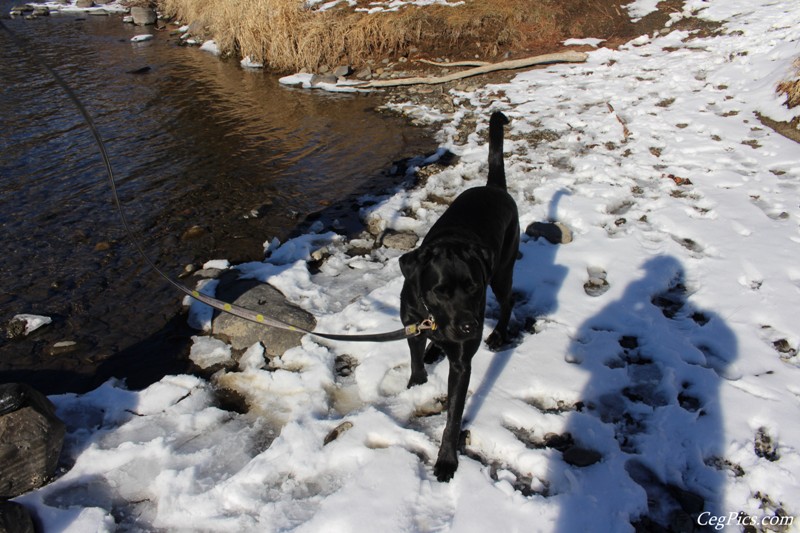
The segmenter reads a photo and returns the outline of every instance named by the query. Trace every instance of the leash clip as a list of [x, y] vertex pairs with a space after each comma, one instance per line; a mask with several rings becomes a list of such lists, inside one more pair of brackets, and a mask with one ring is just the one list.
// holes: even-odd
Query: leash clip
[[426, 319], [417, 324], [410, 325], [405, 328], [405, 332], [407, 337], [415, 337], [420, 335], [423, 331], [428, 330], [434, 331], [438, 328], [432, 316], [428, 316], [430, 317]]

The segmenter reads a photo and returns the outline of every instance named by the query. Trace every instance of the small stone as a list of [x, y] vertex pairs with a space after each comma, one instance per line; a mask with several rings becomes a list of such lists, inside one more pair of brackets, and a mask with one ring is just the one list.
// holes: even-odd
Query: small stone
[[93, 0], [77, 0], [75, 4], [76, 9], [77, 8], [89, 8], [94, 6], [94, 4]]
[[181, 237], [181, 241], [192, 240], [206, 235], [207, 231], [206, 229], [200, 226], [195, 225], [191, 227], [184, 232]]
[[565, 225], [559, 222], [555, 223], [534, 222], [526, 228], [526, 234], [535, 239], [542, 237], [554, 244], [567, 244], [573, 241], [573, 236], [571, 230]]
[[584, 285], [584, 289], [587, 295], [594, 297], [600, 296], [609, 290], [610, 286], [606, 279], [607, 273], [602, 268], [596, 267], [589, 267], [588, 270], [589, 279]]
[[326, 435], [323, 442], [323, 445], [326, 445], [335, 440], [339, 437], [344, 433], [353, 427], [353, 423], [349, 421], [345, 421], [339, 425]]
[[55, 343], [49, 348], [48, 353], [52, 356], [60, 355], [73, 352], [77, 350], [79, 346], [76, 341], [68, 340], [64, 340]]
[[602, 455], [598, 452], [594, 450], [574, 446], [563, 451], [563, 459], [568, 464], [579, 467], [586, 467], [596, 463], [602, 459]]
[[316, 86], [323, 83], [328, 84], [336, 84], [338, 80], [336, 76], [332, 74], [326, 74], [315, 74], [311, 76], [310, 83], [311, 86]]
[[760, 427], [756, 434], [754, 448], [755, 454], [759, 457], [764, 458], [771, 462], [777, 461], [780, 457], [777, 451], [778, 446], [777, 445], [767, 431], [766, 427]]
[[155, 24], [157, 17], [155, 10], [150, 8], [142, 7], [131, 7], [130, 14], [133, 18], [134, 24], [139, 25], [150, 25]]
[[111, 243], [107, 241], [101, 241], [96, 244], [94, 248], [94, 251], [108, 251], [111, 247]]
[[345, 77], [349, 75], [353, 72], [352, 68], [348, 65], [343, 65], [335, 68], [332, 74], [337, 78], [341, 78]]
[[412, 250], [416, 245], [419, 238], [415, 233], [409, 232], [391, 232], [387, 231], [380, 240], [380, 243], [388, 248], [404, 251]]
[[373, 75], [372, 72], [371, 67], [367, 66], [356, 73], [355, 77], [360, 80], [367, 80], [371, 79]]

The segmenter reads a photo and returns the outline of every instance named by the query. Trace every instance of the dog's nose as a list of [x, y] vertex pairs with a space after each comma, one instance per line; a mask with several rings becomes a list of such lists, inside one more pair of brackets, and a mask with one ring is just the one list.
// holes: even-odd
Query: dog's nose
[[462, 323], [459, 327], [460, 331], [465, 335], [472, 335], [477, 331], [478, 327], [478, 323], [474, 320], [470, 320]]

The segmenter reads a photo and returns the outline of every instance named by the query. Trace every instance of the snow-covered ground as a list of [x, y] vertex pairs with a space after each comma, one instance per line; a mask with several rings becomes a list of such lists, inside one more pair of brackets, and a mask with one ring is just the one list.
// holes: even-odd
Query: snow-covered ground
[[[585, 64], [557, 65], [520, 74], [511, 81], [453, 95], [457, 111], [441, 122], [441, 143], [462, 157], [456, 165], [430, 177], [417, 189], [396, 193], [365, 214], [393, 228], [423, 234], [444, 209], [441, 200], [485, 181], [487, 120], [496, 108], [511, 117], [506, 144], [507, 182], [519, 206], [522, 228], [535, 221], [558, 220], [572, 229], [575, 241], [558, 246], [524, 237], [515, 274], [517, 343], [498, 354], [483, 348], [475, 355], [464, 427], [470, 434], [454, 480], [442, 485], [431, 472], [443, 426], [442, 399], [446, 389], [447, 361], [429, 367], [429, 383], [406, 390], [409, 366], [406, 343], [368, 344], [322, 342], [309, 337], [266, 367], [260, 345], [248, 351], [236, 370], [218, 374], [213, 384], [193, 376], [171, 376], [138, 393], [113, 380], [89, 394], [51, 396], [68, 428], [65, 472], [50, 485], [16, 499], [34, 510], [48, 531], [457, 531], [630, 531], [649, 520], [687, 532], [695, 521], [732, 531], [800, 514], [800, 330], [800, 146], [760, 124], [757, 113], [782, 121], [793, 116], [773, 91], [800, 53], [800, 7], [792, 0], [687, 0], [685, 14], [723, 23], [710, 38], [679, 31], [639, 38], [618, 50], [596, 49]], [[319, 318], [319, 331], [378, 332], [399, 328], [400, 252], [383, 248], [367, 256], [350, 257], [338, 236], [309, 235], [275, 248], [269, 262], [233, 267], [271, 283]], [[233, 388], [251, 402], [251, 413], [237, 414], [216, 408], [214, 386]], [[561, 450], [570, 446], [590, 450], [599, 461], [584, 467], [569, 464]], [[308, 274], [305, 258], [322, 245], [332, 254], [317, 275]], [[591, 273], [601, 293], [605, 276], [608, 291], [591, 297], [584, 288]], [[476, 118], [476, 132], [464, 138], [461, 125]], [[442, 117], [441, 113], [407, 107], [416, 116]], [[485, 332], [489, 333], [496, 310], [492, 300]], [[648, 2], [631, 11], [640, 17]], [[198, 354], [208, 341], [198, 337]]]

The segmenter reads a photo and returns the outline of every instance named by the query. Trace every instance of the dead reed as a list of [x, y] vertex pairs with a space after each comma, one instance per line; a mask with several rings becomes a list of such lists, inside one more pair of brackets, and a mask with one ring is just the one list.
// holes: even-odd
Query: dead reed
[[188, 23], [202, 24], [224, 52], [246, 56], [264, 63], [276, 70], [290, 71], [302, 68], [314, 69], [346, 63], [356, 66], [387, 55], [404, 53], [411, 47], [468, 49], [473, 56], [476, 52], [485, 57], [494, 55], [511, 42], [534, 45], [539, 41], [552, 41], [560, 32], [559, 17], [563, 12], [564, 0], [469, 0], [458, 6], [433, 5], [422, 8], [408, 7], [397, 12], [368, 14], [346, 7], [320, 11], [308, 8], [302, 0], [159, 0], [159, 10]]

